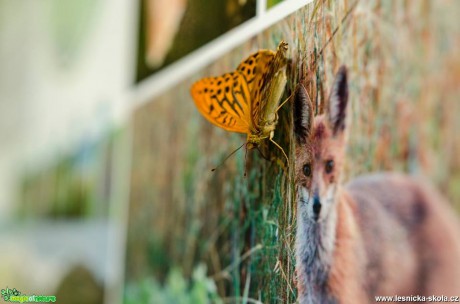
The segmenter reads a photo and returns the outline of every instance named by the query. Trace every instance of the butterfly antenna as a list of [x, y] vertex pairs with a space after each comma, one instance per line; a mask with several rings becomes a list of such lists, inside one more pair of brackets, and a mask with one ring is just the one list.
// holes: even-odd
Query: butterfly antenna
[[[216, 171], [216, 169], [223, 165], [226, 161], [228, 159], [239, 150], [244, 146], [247, 144], [245, 143], [243, 144], [228, 155], [219, 165], [212, 169], [211, 170], [212, 172]], [[245, 158], [246, 160], [246, 155]], [[247, 152], [247, 149], [246, 150]]]
[[282, 151], [283, 154], [287, 161], [288, 166], [289, 164], [289, 160], [285, 152], [281, 146], [274, 141], [274, 140], [270, 138], [269, 140]]

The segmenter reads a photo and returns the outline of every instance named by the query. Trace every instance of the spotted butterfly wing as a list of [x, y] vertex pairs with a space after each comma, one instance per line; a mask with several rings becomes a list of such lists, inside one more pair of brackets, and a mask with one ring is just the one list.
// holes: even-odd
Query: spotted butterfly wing
[[202, 79], [192, 86], [191, 93], [197, 107], [201, 114], [210, 122], [228, 131], [243, 133], [248, 133], [250, 129], [250, 93], [244, 77], [237, 72], [233, 72], [217, 77], [210, 77]]
[[258, 96], [260, 95], [261, 77], [268, 69], [271, 61], [273, 60], [275, 53], [269, 50], [261, 50], [251, 55], [239, 65], [236, 71], [217, 77], [211, 77], [205, 78], [197, 82], [192, 86], [191, 93], [197, 107], [201, 114], [212, 123], [226, 130], [235, 132], [246, 133], [250, 133], [253, 126], [254, 101], [258, 104]]
[[281, 40], [276, 52], [268, 50], [261, 50], [251, 55], [238, 66], [235, 72], [230, 73], [217, 77], [204, 78], [194, 84], [191, 89], [191, 94], [198, 109], [202, 115], [212, 123], [228, 131], [247, 133], [247, 148], [257, 147], [263, 140], [268, 139], [279, 148], [287, 160], [287, 155], [281, 147], [272, 139], [278, 118], [277, 114], [280, 99], [283, 94], [287, 80], [286, 75], [287, 57], [287, 43]]
[[273, 131], [278, 119], [277, 112], [280, 100], [283, 94], [287, 80], [286, 73], [287, 63], [287, 59], [286, 55], [287, 51], [287, 43], [281, 41], [273, 58], [267, 68], [267, 70], [261, 75], [258, 101], [260, 99], [260, 104], [257, 104], [253, 112], [254, 118], [254, 124], [261, 133], [267, 133]]
[[275, 52], [268, 50], [262, 50], [255, 53], [250, 56], [237, 67], [237, 71], [245, 78], [248, 88], [251, 93], [251, 100], [255, 102], [252, 108], [253, 109], [260, 96], [261, 89], [263, 85], [264, 75], [266, 75], [275, 56]]

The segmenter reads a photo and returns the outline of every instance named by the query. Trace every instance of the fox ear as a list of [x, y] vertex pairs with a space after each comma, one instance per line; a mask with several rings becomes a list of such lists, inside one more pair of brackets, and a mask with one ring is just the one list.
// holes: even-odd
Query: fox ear
[[311, 101], [305, 88], [302, 84], [299, 84], [296, 89], [294, 97], [294, 131], [296, 138], [297, 144], [305, 144], [310, 135], [312, 127], [313, 115], [313, 109]]
[[329, 110], [328, 115], [330, 124], [333, 129], [333, 135], [337, 134], [339, 131], [343, 131], [345, 127], [346, 111], [348, 99], [348, 91], [347, 74], [347, 70], [345, 66], [341, 66], [335, 78], [331, 94], [329, 98]]

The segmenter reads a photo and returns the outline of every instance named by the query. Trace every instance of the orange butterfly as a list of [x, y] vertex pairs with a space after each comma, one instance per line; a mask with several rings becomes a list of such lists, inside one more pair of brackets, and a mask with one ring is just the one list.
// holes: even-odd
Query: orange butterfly
[[257, 147], [264, 139], [268, 139], [279, 148], [287, 159], [285, 152], [277, 143], [272, 140], [278, 119], [277, 111], [287, 100], [280, 105], [278, 105], [287, 81], [286, 72], [287, 60], [286, 56], [288, 44], [281, 40], [276, 52], [269, 50], [261, 50], [251, 55], [238, 66], [236, 71], [216, 77], [203, 78], [191, 86], [191, 94], [200, 113], [210, 122], [228, 131], [247, 134], [246, 147], [250, 149]]

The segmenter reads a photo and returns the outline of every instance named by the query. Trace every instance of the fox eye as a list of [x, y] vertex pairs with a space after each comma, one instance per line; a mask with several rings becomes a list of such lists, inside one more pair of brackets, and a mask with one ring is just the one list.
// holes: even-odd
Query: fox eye
[[303, 173], [306, 177], [310, 177], [311, 175], [311, 164], [307, 163], [309, 164], [305, 164], [303, 167]]
[[331, 173], [334, 167], [334, 161], [332, 160], [328, 160], [325, 165], [325, 169], [326, 173]]

